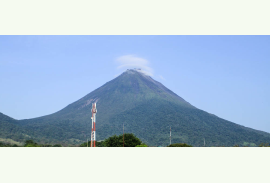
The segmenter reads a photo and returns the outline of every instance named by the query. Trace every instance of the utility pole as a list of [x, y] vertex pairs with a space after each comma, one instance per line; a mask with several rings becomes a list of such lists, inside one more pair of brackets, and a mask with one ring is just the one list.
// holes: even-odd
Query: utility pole
[[170, 127], [170, 146], [171, 144], [171, 125]]
[[204, 148], [205, 146], [205, 137], [204, 139]]
[[91, 116], [92, 121], [92, 125], [91, 140], [91, 147], [96, 147], [96, 131], [95, 127], [96, 121], [96, 115], [97, 111], [96, 107], [96, 103], [92, 103], [92, 118]]
[[124, 122], [123, 124], [123, 148], [124, 146]]

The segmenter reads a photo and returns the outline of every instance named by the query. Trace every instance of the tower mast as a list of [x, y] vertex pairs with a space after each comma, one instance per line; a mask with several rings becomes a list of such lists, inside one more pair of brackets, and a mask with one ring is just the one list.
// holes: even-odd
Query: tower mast
[[171, 125], [170, 127], [170, 146], [171, 144]]
[[92, 121], [92, 125], [91, 140], [91, 147], [96, 147], [96, 131], [95, 127], [96, 121], [96, 115], [97, 111], [96, 107], [96, 103], [92, 103], [92, 118], [91, 116]]

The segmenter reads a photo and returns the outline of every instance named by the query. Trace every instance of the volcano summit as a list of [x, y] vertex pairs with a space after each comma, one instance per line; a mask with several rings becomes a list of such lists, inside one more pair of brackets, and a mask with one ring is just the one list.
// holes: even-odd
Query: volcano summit
[[232, 146], [237, 144], [241, 146], [254, 146], [270, 141], [270, 134], [242, 126], [220, 118], [195, 107], [173, 92], [141, 71], [136, 69], [129, 69], [116, 78], [108, 82], [82, 98], [59, 111], [53, 114], [36, 118], [24, 120], [16, 120], [2, 114], [0, 114], [0, 123], [2, 131], [0, 135], [1, 138], [9, 138], [21, 142], [27, 139], [32, 139], [39, 142], [70, 144], [75, 145], [86, 141], [86, 134], [89, 140], [91, 125], [91, 104], [96, 101], [98, 110], [96, 128], [97, 142], [115, 134], [118, 135], [122, 133], [122, 127], [124, 122], [126, 133], [133, 133], [145, 143], [151, 146], [167, 146], [169, 143], [169, 130], [171, 125], [172, 133], [172, 143], [187, 143], [196, 146], [203, 146], [205, 138], [206, 146]]

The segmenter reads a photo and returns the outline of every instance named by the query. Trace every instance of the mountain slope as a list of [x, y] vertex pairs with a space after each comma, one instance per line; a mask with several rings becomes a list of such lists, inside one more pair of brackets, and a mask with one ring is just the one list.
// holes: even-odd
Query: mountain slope
[[18, 122], [18, 120], [13, 119], [8, 116], [1, 113], [0, 114], [0, 141], [7, 139], [12, 139], [16, 141], [22, 141], [22, 139], [26, 139], [30, 136], [27, 134], [33, 134], [33, 131], [28, 129], [25, 127], [21, 127], [21, 126]]
[[[180, 107], [178, 105], [165, 101], [151, 100], [144, 104], [119, 115], [118, 118], [123, 121], [127, 121], [125, 124], [125, 131], [134, 133], [145, 142], [156, 146], [169, 144], [169, 129], [172, 128], [172, 143], [186, 143], [191, 144], [194, 146], [203, 146], [205, 137], [207, 147], [208, 146], [232, 146], [236, 144], [252, 146], [257, 144], [257, 145], [264, 141], [269, 143], [269, 134], [248, 128], [245, 127], [214, 116], [204, 111], [196, 109]], [[116, 123], [118, 119], [112, 119], [113, 124], [115, 124], [115, 128], [119, 129], [118, 133], [121, 133], [121, 126], [120, 122]], [[144, 106], [148, 105], [154, 106], [150, 108]], [[161, 119], [165, 119], [164, 122], [160, 122]]]
[[[121, 134], [123, 130], [123, 122], [125, 125], [125, 132], [130, 132], [135, 134], [146, 143], [153, 146], [160, 145], [164, 146], [169, 144], [169, 128], [172, 127], [172, 143], [177, 143], [184, 142], [196, 146], [202, 146], [204, 137], [208, 146], [232, 146], [236, 144], [243, 145], [256, 145], [263, 143], [270, 142], [270, 134], [247, 128], [225, 120], [196, 108], [164, 86], [150, 77], [144, 74], [139, 70], [127, 70], [127, 71], [75, 102], [69, 105], [63, 109], [53, 114], [37, 118], [16, 121], [14, 119], [9, 122], [19, 128], [27, 131], [28, 137], [37, 141], [67, 144], [77, 144], [89, 139], [91, 126], [91, 107], [93, 102], [97, 102], [97, 110], [98, 108], [96, 129], [97, 133], [97, 140], [102, 140], [114, 134]], [[21, 140], [26, 137], [22, 136]]]
[[[90, 130], [91, 108], [92, 102], [97, 102], [98, 108], [97, 123], [97, 130], [103, 126], [108, 126], [111, 118], [127, 110], [129, 110], [146, 101], [152, 99], [164, 98], [169, 101], [176, 103], [183, 106], [194, 108], [194, 107], [158, 82], [152, 79], [152, 78], [134, 70], [128, 70], [118, 77], [95, 90], [79, 100], [69, 105], [63, 109], [55, 113], [50, 115], [32, 119], [22, 120], [20, 121], [22, 126], [26, 127], [34, 131], [48, 139], [52, 140], [56, 139], [66, 143], [75, 143], [85, 138], [82, 132], [89, 134], [91, 132], [86, 130], [86, 129]], [[100, 139], [107, 137], [115, 131], [114, 129], [109, 131], [113, 132], [106, 135], [101, 135]], [[99, 134], [104, 134], [99, 132], [96, 137], [99, 138]], [[49, 127], [53, 124], [53, 128]]]

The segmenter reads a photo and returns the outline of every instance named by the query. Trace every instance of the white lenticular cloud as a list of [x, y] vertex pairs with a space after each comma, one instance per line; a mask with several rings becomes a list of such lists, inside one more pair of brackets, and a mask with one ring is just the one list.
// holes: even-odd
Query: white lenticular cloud
[[141, 69], [141, 72], [150, 76], [153, 76], [153, 70], [149, 65], [150, 62], [147, 60], [143, 58], [137, 57], [133, 55], [123, 55], [125, 56], [118, 57], [116, 60], [117, 64], [119, 64], [120, 65], [116, 68], [119, 69], [123, 70], [126, 69], [132, 69], [136, 68], [137, 69]]

